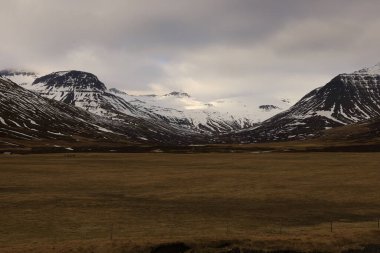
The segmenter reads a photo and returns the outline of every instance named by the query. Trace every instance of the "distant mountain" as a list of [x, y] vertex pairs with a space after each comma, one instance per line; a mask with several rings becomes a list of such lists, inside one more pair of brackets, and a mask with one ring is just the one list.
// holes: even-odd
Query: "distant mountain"
[[[40, 125], [31, 115], [25, 116], [26, 122], [15, 120], [20, 116], [13, 110], [17, 110], [17, 104], [22, 105], [34, 94], [41, 100], [40, 96], [62, 102], [70, 106], [64, 109], [71, 112], [70, 119], [80, 118], [80, 125], [73, 122], [65, 124], [83, 126], [84, 132], [94, 137], [93, 124], [109, 133], [122, 134], [132, 140], [139, 140], [160, 143], [191, 143], [194, 139], [202, 141], [219, 142], [238, 142], [242, 143], [276, 141], [304, 139], [320, 136], [323, 130], [370, 120], [380, 116], [380, 63], [372, 67], [362, 69], [349, 74], [341, 74], [335, 77], [325, 85], [310, 92], [294, 105], [290, 107], [290, 102], [286, 99], [282, 99], [250, 108], [235, 99], [221, 99], [206, 103], [202, 102], [183, 92], [174, 91], [164, 95], [132, 95], [114, 88], [109, 89], [93, 74], [80, 71], [60, 71], [39, 77], [35, 72], [5, 70], [0, 72], [2, 76], [14, 80], [20, 80], [21, 86], [33, 91], [26, 94], [24, 90], [19, 92], [20, 98], [13, 94], [3, 92], [3, 101], [8, 97], [13, 97], [11, 109], [4, 101], [3, 112], [0, 122], [3, 126], [22, 127], [30, 128], [33, 121]], [[30, 136], [36, 136], [33, 129]], [[3, 78], [2, 83], [10, 81]], [[66, 131], [64, 126], [59, 132]], [[45, 118], [54, 118], [51, 114]], [[100, 128], [94, 128], [98, 134]], [[75, 117], [78, 112], [81, 116]], [[82, 133], [80, 127], [78, 134]], [[60, 108], [63, 103], [58, 103]], [[59, 115], [65, 115], [58, 111]], [[30, 82], [33, 77], [35, 81]]]
[[135, 114], [131, 112], [137, 110], [133, 106], [116, 96], [108, 92], [106, 87], [94, 74], [78, 71], [59, 71], [37, 78], [32, 84], [24, 87], [37, 93], [45, 97], [66, 103], [86, 110], [92, 113], [110, 118], [114, 117], [121, 113], [132, 116]]
[[6, 70], [0, 70], [0, 76], [7, 78], [20, 85], [28, 85], [34, 82], [35, 79], [38, 78], [39, 75], [36, 73], [32, 71], [18, 70], [8, 69], [4, 69]]
[[57, 92], [58, 90], [67, 91], [84, 91], [82, 92], [91, 91], [104, 91], [108, 88], [101, 82], [98, 79], [95, 75], [89, 73], [78, 71], [62, 71], [60, 72], [55, 72], [35, 79], [32, 85], [36, 86], [39, 84], [50, 92]]
[[171, 92], [165, 95], [166, 96], [173, 96], [179, 98], [189, 97], [191, 96], [187, 93], [181, 92], [172, 91], [174, 92]]
[[184, 121], [190, 122], [190, 126], [200, 131], [213, 134], [218, 133], [224, 133], [242, 129], [248, 127], [255, 126], [264, 120], [290, 107], [289, 102], [275, 101], [276, 105], [273, 110], [264, 110], [258, 106], [255, 108], [250, 108], [238, 99], [221, 99], [214, 101], [205, 103], [194, 98], [189, 94], [181, 92], [173, 92], [163, 95], [141, 95], [135, 96], [116, 91], [116, 94], [137, 107], [142, 107], [149, 108], [149, 110], [170, 120], [180, 119]]
[[[191, 134], [195, 132], [205, 134], [224, 133], [254, 126], [266, 119], [288, 108], [290, 105], [288, 101], [275, 101], [276, 104], [270, 110], [257, 106], [257, 108], [245, 108], [239, 101], [225, 99], [216, 101], [212, 103], [203, 103], [193, 98], [187, 93], [174, 91], [164, 95], [148, 95], [134, 96], [114, 88], [108, 90], [105, 85], [93, 74], [80, 71], [60, 71], [39, 77], [35, 74], [36, 79], [32, 82], [22, 82], [23, 87], [36, 92], [42, 96], [82, 108], [92, 113], [114, 120], [125, 115], [170, 125], [180, 131], [188, 132]], [[7, 72], [6, 77], [16, 81], [22, 79], [23, 75], [20, 71]], [[241, 108], [234, 111], [230, 108]]]
[[260, 104], [259, 109], [266, 111], [270, 111], [279, 109], [279, 107], [274, 105], [261, 105]]
[[288, 110], [277, 115], [265, 121], [259, 126], [236, 133], [233, 138], [245, 142], [257, 142], [296, 139], [303, 139], [315, 136], [322, 130], [359, 122], [375, 118], [380, 116], [380, 63], [372, 67], [359, 70], [349, 74], [341, 74], [335, 77], [327, 84], [310, 92]]
[[[167, 124], [162, 124], [158, 122], [153, 123], [149, 121], [126, 115], [119, 116], [117, 120], [111, 120], [107, 118], [99, 116], [77, 107], [68, 104], [43, 97], [37, 93], [25, 89], [6, 78], [0, 77], [0, 145], [6, 139], [10, 139], [32, 141], [37, 145], [52, 145], [54, 141], [61, 140], [76, 143], [80, 142], [103, 143], [107, 142], [116, 143], [122, 142], [127, 145], [139, 143], [162, 144], [172, 144], [179, 145], [193, 143], [201, 140], [201, 136], [195, 135], [185, 134]], [[44, 144], [43, 140], [50, 140], [48, 143]]]

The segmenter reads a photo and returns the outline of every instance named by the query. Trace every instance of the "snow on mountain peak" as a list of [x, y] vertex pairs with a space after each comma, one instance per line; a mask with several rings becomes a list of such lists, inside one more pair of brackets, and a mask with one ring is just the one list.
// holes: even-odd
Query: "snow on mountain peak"
[[380, 75], [380, 62], [375, 65], [370, 67], [368, 67], [364, 68], [354, 72], [351, 74], [356, 74], [361, 75], [359, 74], [374, 75]]
[[[225, 132], [238, 130], [244, 127], [250, 127], [271, 117], [278, 112], [288, 109], [290, 105], [288, 100], [265, 100], [264, 105], [273, 105], [273, 109], [269, 110], [265, 110], [259, 109], [259, 101], [252, 106], [251, 98], [239, 97], [225, 98], [212, 101], [202, 101], [190, 96], [187, 92], [173, 91], [167, 94], [161, 95], [130, 95], [125, 92], [115, 88], [107, 89], [105, 85], [93, 74], [81, 71], [70, 70], [54, 72], [41, 77], [35, 76], [36, 79], [25, 83], [24, 88], [31, 90], [45, 97], [67, 103], [112, 120], [123, 120], [125, 116], [131, 116], [135, 118], [141, 118], [170, 125], [176, 128], [199, 132]], [[19, 84], [24, 83], [10, 78], [10, 79]], [[17, 76], [24, 76], [20, 74]]]
[[81, 71], [72, 70], [70, 71], [64, 71], [54, 72], [50, 74], [38, 78], [34, 81], [32, 85], [42, 85], [48, 87], [57, 89], [58, 88], [78, 89], [83, 90], [96, 90], [103, 91], [107, 90], [106, 86], [94, 75], [90, 73]]
[[5, 70], [0, 70], [0, 76], [2, 76], [20, 85], [30, 85], [38, 76], [38, 74], [32, 71], [11, 69], [3, 69]]
[[22, 70], [10, 69], [2, 69], [4, 70], [0, 70], [0, 75], [5, 76], [14, 76], [18, 75], [31, 76], [35, 76], [36, 74], [35, 72], [31, 71]]

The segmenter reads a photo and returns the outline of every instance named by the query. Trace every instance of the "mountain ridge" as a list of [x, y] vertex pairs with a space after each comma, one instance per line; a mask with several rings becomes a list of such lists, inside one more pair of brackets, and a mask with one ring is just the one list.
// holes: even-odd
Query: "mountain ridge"
[[[380, 64], [349, 73], [338, 74], [326, 84], [311, 91], [304, 96], [295, 104], [288, 109], [272, 104], [264, 104], [258, 107], [266, 116], [273, 112], [273, 116], [261, 122], [253, 122], [247, 118], [237, 118], [232, 114], [223, 115], [214, 108], [227, 102], [221, 100], [214, 104], [201, 103], [193, 98], [187, 93], [175, 91], [162, 95], [152, 95], [146, 96], [132, 95], [114, 88], [109, 89], [93, 74], [81, 71], [60, 71], [36, 78], [32, 84], [23, 86], [45, 97], [79, 107], [113, 122], [127, 122], [128, 117], [135, 118], [155, 124], [157, 123], [165, 128], [190, 136], [196, 134], [207, 136], [211, 142], [238, 142], [243, 143], [296, 140], [300, 140], [318, 137], [323, 130], [363, 122], [380, 117]], [[290, 104], [286, 99], [282, 99], [283, 104]]]
[[171, 126], [158, 122], [154, 123], [141, 119], [126, 115], [120, 116], [118, 121], [108, 119], [89, 112], [83, 109], [58, 101], [46, 98], [35, 92], [25, 89], [8, 79], [0, 77], [0, 136], [2, 140], [21, 140], [33, 142], [33, 145], [41, 145], [53, 148], [56, 142], [64, 141], [73, 145], [82, 145], [86, 143], [97, 146], [108, 143], [108, 145], [133, 145], [138, 144], [183, 145], [194, 143], [205, 142], [204, 137], [196, 134], [184, 134]]
[[356, 123], [376, 118], [380, 116], [380, 74], [377, 74], [377, 70], [380, 65], [375, 65], [375, 67], [366, 68], [349, 74], [339, 74], [332, 79], [325, 85], [315, 89], [308, 93], [289, 109], [276, 115], [265, 121], [258, 127], [241, 131], [232, 135], [234, 139], [238, 139], [244, 142], [253, 142], [282, 141], [292, 139], [303, 139], [312, 138], [319, 135], [322, 130]]
[[[162, 95], [141, 96], [129, 95], [127, 93], [114, 88], [109, 89], [94, 75], [87, 72], [71, 70], [72, 71], [58, 71], [35, 79], [32, 83], [23, 85], [23, 87], [36, 92], [48, 98], [57, 100], [83, 108], [93, 113], [110, 118], [114, 118], [121, 114], [147, 119], [163, 121], [178, 129], [205, 134], [223, 133], [256, 125], [262, 120], [271, 116], [287, 107], [289, 103], [285, 101], [279, 101], [283, 106], [274, 106], [274, 110], [263, 110], [257, 107], [256, 114], [261, 116], [237, 115], [219, 111], [221, 104], [201, 103], [190, 96], [188, 93], [175, 91]], [[94, 85], [95, 89], [85, 89], [93, 87], [90, 85]], [[14, 78], [14, 74], [10, 78]]]

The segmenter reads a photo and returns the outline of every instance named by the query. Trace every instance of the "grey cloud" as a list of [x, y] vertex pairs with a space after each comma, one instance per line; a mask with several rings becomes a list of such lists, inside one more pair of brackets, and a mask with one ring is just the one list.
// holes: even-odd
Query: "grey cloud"
[[173, 89], [186, 91], [205, 100], [211, 100], [221, 97], [250, 95], [253, 100], [261, 98], [266, 94], [298, 98], [311, 89], [321, 85], [338, 73], [351, 71], [378, 62], [380, 36], [378, 30], [380, 19], [378, 12], [380, 2], [376, 0], [234, 0], [163, 0], [151, 1], [145, 0], [133, 1], [115, 0], [111, 1], [91, 0], [5, 0], [1, 2], [0, 17], [0, 68], [14, 67], [34, 69], [41, 72], [46, 72], [63, 69], [80, 69], [93, 72], [109, 85], [128, 90], [151, 91]]

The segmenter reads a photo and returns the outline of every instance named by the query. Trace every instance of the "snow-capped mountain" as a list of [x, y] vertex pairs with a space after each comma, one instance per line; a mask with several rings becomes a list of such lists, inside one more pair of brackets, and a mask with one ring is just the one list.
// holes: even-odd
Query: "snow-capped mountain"
[[[195, 136], [202, 138], [215, 134], [224, 134], [230, 132], [223, 141], [253, 142], [301, 139], [317, 136], [321, 130], [360, 122], [380, 117], [380, 63], [372, 67], [359, 70], [349, 74], [341, 74], [335, 77], [325, 85], [312, 91], [291, 107], [287, 99], [274, 100], [253, 108], [247, 106], [235, 99], [221, 99], [209, 102], [202, 102], [183, 92], [173, 92], [162, 95], [132, 95], [114, 88], [108, 89], [94, 74], [78, 71], [62, 71], [36, 78], [33, 82], [22, 82], [22, 86], [41, 96], [69, 104], [85, 110], [87, 114], [106, 124], [91, 123], [115, 133], [127, 134], [130, 138], [139, 138], [143, 140], [153, 140], [157, 142], [170, 138], [188, 140]], [[15, 80], [38, 75], [28, 72], [3, 72], [3, 75]], [[0, 121], [5, 125], [12, 124], [12, 117], [4, 118]]]
[[0, 76], [7, 78], [18, 84], [23, 86], [25, 85], [29, 85], [33, 83], [35, 79], [39, 77], [39, 74], [36, 73], [32, 71], [26, 71], [18, 70], [7, 69], [3, 70], [0, 70]]
[[23, 86], [45, 97], [70, 104], [96, 114], [103, 116], [113, 117], [122, 111], [133, 111], [132, 106], [115, 96], [107, 92], [107, 88], [103, 83], [99, 81], [97, 77], [89, 73], [77, 71], [63, 71], [59, 72], [56, 72], [37, 78], [32, 84]]
[[249, 142], [271, 141], [278, 140], [302, 139], [316, 135], [318, 131], [372, 119], [380, 116], [380, 63], [372, 67], [362, 69], [349, 74], [341, 74], [335, 77], [327, 84], [310, 92], [288, 110], [277, 115], [264, 122], [258, 127], [249, 129], [236, 134], [235, 138], [241, 138], [242, 141]]
[[172, 92], [168, 94], [160, 95], [132, 96], [115, 89], [110, 89], [113, 93], [123, 98], [134, 106], [141, 108], [149, 108], [149, 111], [162, 116], [172, 121], [179, 118], [182, 122], [186, 121], [190, 123], [190, 126], [197, 126], [197, 128], [208, 132], [228, 132], [256, 125], [261, 122], [261, 119], [266, 119], [283, 110], [289, 108], [289, 103], [278, 101], [276, 106], [272, 105], [272, 110], [268, 110], [257, 106], [257, 108], [249, 108], [237, 99], [221, 99], [207, 103], [199, 101], [186, 93], [176, 92]]
[[240, 129], [246, 125], [250, 126], [254, 124], [248, 118], [240, 118], [215, 110], [212, 105], [208, 105], [196, 100], [186, 93], [174, 92], [162, 95], [148, 95], [134, 96], [118, 91], [115, 89], [111, 89], [111, 92], [125, 100], [135, 107], [143, 111], [150, 113], [150, 117], [160, 118], [175, 125], [188, 129], [194, 129], [197, 131], [209, 133], [216, 132], [225, 132], [236, 129]]
[[0, 77], [0, 137], [10, 139], [28, 140], [32, 141], [41, 142], [41, 140], [62, 140], [75, 142], [84, 138], [93, 142], [100, 142], [111, 141], [112, 143], [123, 142], [126, 144], [139, 143], [182, 144], [195, 142], [201, 139], [202, 136], [185, 134], [169, 125], [158, 122], [153, 123], [149, 121], [126, 115], [119, 116], [117, 121], [102, 117], [77, 107], [58, 101], [44, 97], [35, 92], [30, 91], [14, 83], [8, 79]]
[[51, 100], [42, 97], [35, 93], [22, 88], [8, 79], [0, 77], [0, 131], [1, 135], [8, 137], [30, 139], [49, 138], [53, 139], [58, 138], [66, 138], [70, 139], [72, 135], [94, 136], [96, 132], [95, 124], [90, 125], [96, 121], [95, 116], [81, 109]]
[[[265, 105], [264, 107], [250, 108], [237, 100], [231, 99], [222, 99], [206, 103], [197, 100], [193, 98], [187, 93], [175, 91], [164, 95], [139, 95], [141, 96], [130, 95], [125, 92], [112, 88], [108, 90], [104, 84], [93, 74], [80, 71], [59, 71], [37, 78], [32, 82], [22, 82], [23, 87], [36, 92], [42, 96], [82, 108], [88, 111], [110, 119], [117, 120], [120, 116], [125, 115], [170, 125], [178, 130], [209, 134], [216, 133], [223, 133], [238, 130], [256, 125], [262, 121], [286, 109], [290, 106], [288, 101], [273, 101], [275, 105]], [[10, 73], [6, 76], [12, 80], [17, 81], [21, 79], [19, 72]], [[230, 108], [238, 108], [234, 110]]]
[[125, 116], [130, 116], [147, 120], [157, 123], [168, 124], [178, 129], [186, 128], [192, 134], [191, 123], [186, 119], [168, 118], [156, 113], [143, 105], [142, 103], [138, 103], [135, 98], [125, 97], [121, 97], [120, 91], [115, 93], [115, 89], [108, 91], [103, 83], [99, 81], [97, 77], [90, 73], [78, 71], [61, 71], [49, 74], [36, 79], [31, 85], [25, 87], [45, 97], [70, 104], [111, 120], [119, 121]]

